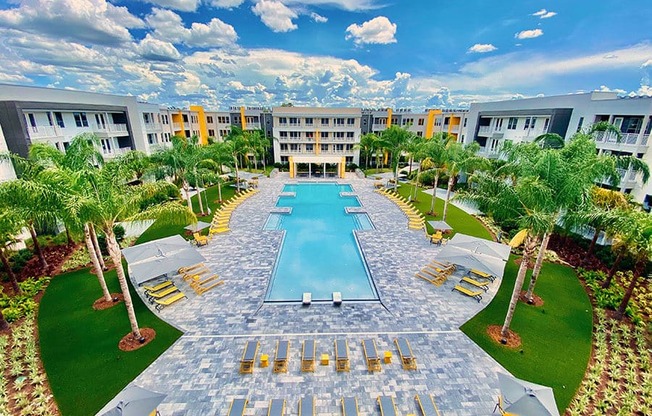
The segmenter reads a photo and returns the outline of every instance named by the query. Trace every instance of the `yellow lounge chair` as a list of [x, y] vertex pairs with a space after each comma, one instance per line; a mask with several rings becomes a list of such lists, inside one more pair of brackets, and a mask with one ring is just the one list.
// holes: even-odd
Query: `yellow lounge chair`
[[435, 260], [431, 260], [430, 263], [435, 266], [441, 268], [445, 270], [449, 270], [452, 272], [456, 270], [456, 266], [453, 264], [449, 264], [440, 262]]
[[355, 397], [348, 397], [346, 398], [342, 398], [342, 415], [345, 416], [359, 416], [357, 400]]
[[381, 371], [381, 366], [380, 357], [378, 354], [375, 342], [375, 340], [371, 339], [362, 340], [363, 350], [368, 369], [368, 371], [372, 372], [377, 371]]
[[151, 299], [160, 299], [165, 297], [166, 296], [178, 291], [179, 290], [176, 286], [172, 285], [160, 291], [156, 292], [149, 292], [145, 294]]
[[272, 399], [269, 404], [267, 415], [268, 416], [283, 416], [285, 415], [285, 411], [286, 403], [285, 399]]
[[245, 374], [252, 374], [254, 370], [257, 352], [259, 347], [259, 341], [247, 341], [240, 363], [240, 373]]
[[346, 340], [335, 340], [335, 352], [336, 372], [348, 372], [350, 369], [350, 362], [348, 354], [348, 345]]
[[225, 233], [230, 231], [230, 228], [226, 227], [220, 227], [218, 228], [211, 228], [209, 232], [210, 235], [216, 234]]
[[473, 269], [469, 272], [477, 276], [491, 280], [492, 282], [495, 280], [495, 276], [492, 275], [475, 269]]
[[197, 263], [197, 264], [189, 266], [179, 268], [178, 271], [179, 274], [182, 274], [187, 273], [193, 270], [201, 267], [205, 267], [204, 263]]
[[202, 268], [195, 269], [187, 273], [182, 273], [181, 275], [183, 280], [186, 281], [191, 281], [206, 274], [211, 272], [212, 271], [205, 266], [200, 267]]
[[178, 292], [178, 293], [174, 295], [164, 299], [153, 299], [156, 304], [155, 308], [159, 311], [163, 308], [168, 306], [182, 299], [187, 298], [185, 294], [181, 292]]
[[286, 373], [288, 370], [289, 343], [290, 341], [284, 340], [278, 340], [274, 360], [273, 373]]
[[172, 281], [168, 280], [154, 286], [150, 286], [144, 285], [141, 287], [147, 292], [155, 292], [172, 285], [173, 283]]
[[314, 340], [305, 340], [303, 343], [302, 351], [301, 370], [304, 372], [315, 372], [316, 350], [316, 344]]
[[473, 291], [465, 287], [460, 285], [456, 285], [452, 290], [453, 291], [457, 291], [465, 295], [475, 299], [479, 303], [482, 299], [482, 293], [485, 293], [481, 290], [477, 291]]
[[464, 282], [476, 287], [484, 290], [485, 292], [488, 291], [488, 286], [491, 282], [490, 281], [480, 282], [470, 277], [466, 276], [464, 276], [460, 281], [460, 283]]
[[213, 284], [209, 286], [200, 286], [192, 288], [195, 290], [195, 291], [197, 295], [201, 295], [205, 293], [213, 288], [221, 285], [225, 283], [225, 282], [221, 280], [222, 281], [218, 281]]
[[230, 416], [243, 416], [245, 412], [248, 401], [247, 399], [233, 399], [233, 400], [230, 405], [229, 408], [227, 415]]
[[208, 245], [209, 239], [207, 236], [204, 236], [200, 234], [197, 232], [196, 232], [192, 234], [197, 246], [203, 246]]
[[417, 368], [416, 358], [415, 358], [408, 341], [404, 338], [396, 338], [394, 341], [399, 353], [401, 359], [402, 365], [405, 370], [416, 370]]
[[415, 395], [415, 399], [421, 412], [423, 416], [441, 416], [439, 411], [431, 395], [423, 395], [422, 398], [419, 394]]
[[379, 396], [377, 400], [380, 410], [381, 416], [398, 416], [398, 412], [396, 406], [392, 397], [390, 396]]

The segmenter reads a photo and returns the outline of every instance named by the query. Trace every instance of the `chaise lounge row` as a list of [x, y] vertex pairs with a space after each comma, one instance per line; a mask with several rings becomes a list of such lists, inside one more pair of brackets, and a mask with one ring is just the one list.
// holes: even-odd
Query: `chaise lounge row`
[[224, 203], [215, 214], [212, 221], [209, 231], [209, 238], [215, 234], [218, 234], [230, 231], [229, 224], [232, 212], [245, 200], [251, 196], [259, 192], [258, 190], [247, 190], [242, 192], [237, 196]]
[[[441, 416], [432, 396], [428, 394], [421, 395], [417, 394], [415, 397], [415, 401], [423, 416]], [[398, 412], [393, 397], [389, 396], [378, 396], [377, 401], [381, 416], [397, 416]], [[298, 416], [312, 416], [316, 415], [315, 408], [316, 401], [314, 396], [308, 396], [299, 399], [298, 406]], [[343, 416], [359, 416], [357, 397], [343, 397], [341, 400], [341, 410]], [[269, 416], [286, 416], [286, 399], [272, 399], [269, 403], [267, 414]], [[243, 416], [247, 408], [248, 400], [239, 398], [232, 401], [228, 412], [228, 416]]]
[[[240, 362], [240, 373], [245, 374], [253, 373], [260, 344], [258, 341], [247, 341]], [[381, 371], [381, 357], [378, 352], [375, 340], [366, 338], [362, 342], [364, 357], [369, 372]], [[290, 341], [278, 340], [273, 363], [273, 373], [284, 373], [288, 371]], [[407, 340], [403, 338], [398, 338], [394, 340], [403, 368], [407, 370], [417, 370], [416, 359]], [[350, 372], [349, 346], [346, 340], [336, 340], [334, 344], [335, 350], [335, 367], [338, 372]], [[302, 345], [301, 372], [314, 372], [317, 357], [315, 340], [305, 340]], [[321, 361], [322, 365], [328, 365], [328, 354], [322, 354]], [[261, 359], [261, 366], [266, 366], [268, 362], [265, 355]], [[391, 359], [391, 352], [386, 357], [386, 363]]]
[[401, 196], [394, 192], [387, 190], [380, 189], [374, 191], [385, 196], [399, 206], [399, 207], [407, 217], [409, 221], [408, 224], [408, 228], [415, 230], [419, 230], [425, 228], [425, 218], [411, 203]]

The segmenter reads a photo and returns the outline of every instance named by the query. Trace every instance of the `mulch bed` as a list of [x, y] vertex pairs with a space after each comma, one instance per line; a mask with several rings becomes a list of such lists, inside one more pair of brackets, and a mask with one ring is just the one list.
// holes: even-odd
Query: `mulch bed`
[[23, 281], [30, 277], [39, 277], [49, 275], [55, 275], [60, 273], [61, 266], [64, 264], [67, 259], [78, 247], [78, 245], [72, 245], [62, 244], [64, 245], [41, 247], [48, 265], [48, 269], [43, 269], [40, 260], [36, 254], [31, 258], [17, 275], [18, 281]]
[[104, 310], [112, 307], [124, 301], [124, 297], [122, 293], [111, 293], [112, 301], [106, 301], [103, 297], [96, 300], [93, 304], [93, 310]]
[[530, 305], [535, 307], [539, 307], [544, 305], [544, 303], [543, 299], [534, 293], [533, 292], [532, 298], [532, 302], [530, 303], [526, 297], [525, 294], [526, 296], [527, 291], [521, 291], [519, 298], [519, 301]]
[[118, 345], [119, 349], [126, 352], [133, 351], [145, 346], [154, 339], [156, 335], [155, 330], [148, 328], [140, 328], [141, 335], [145, 338], [144, 343], [134, 337], [132, 333], [125, 335], [120, 341]]
[[502, 326], [498, 325], [491, 325], [487, 327], [487, 333], [493, 341], [512, 349], [515, 349], [521, 346], [521, 339], [519, 335], [511, 330], [508, 330], [507, 342], [506, 344], [502, 344], [502, 335], [501, 337]]

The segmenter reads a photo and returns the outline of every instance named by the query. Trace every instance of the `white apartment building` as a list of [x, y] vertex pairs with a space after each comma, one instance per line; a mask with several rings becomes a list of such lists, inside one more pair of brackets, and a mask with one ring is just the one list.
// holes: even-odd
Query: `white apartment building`
[[[472, 104], [468, 114], [466, 142], [477, 141], [482, 147], [481, 154], [490, 157], [498, 157], [499, 148], [505, 141], [520, 142], [528, 142], [545, 133], [556, 133], [568, 140], [577, 132], [601, 121], [607, 121], [621, 130], [622, 138], [619, 142], [614, 135], [601, 133], [597, 134], [596, 143], [599, 152], [621, 155], [634, 155], [652, 166], [652, 155], [648, 144], [652, 127], [652, 97], [622, 98], [611, 92], [593, 92], [589, 93]], [[631, 193], [637, 201], [649, 206], [652, 202], [652, 181], [643, 185], [640, 175], [630, 169], [622, 172], [619, 190], [625, 193]]]
[[466, 123], [466, 118], [467, 110], [459, 109], [428, 109], [423, 112], [413, 112], [409, 109], [362, 109], [362, 134], [371, 133], [379, 135], [386, 129], [394, 124], [415, 133], [419, 137], [431, 138], [435, 133], [445, 132], [462, 140], [464, 139], [464, 127]]

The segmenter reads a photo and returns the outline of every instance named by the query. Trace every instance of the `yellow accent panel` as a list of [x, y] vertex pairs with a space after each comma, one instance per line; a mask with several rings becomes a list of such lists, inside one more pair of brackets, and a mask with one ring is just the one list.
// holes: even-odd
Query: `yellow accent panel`
[[[180, 135], [186, 138], [185, 133], [185, 126], [184, 124], [182, 111], [181, 110], [176, 113], [177, 114], [172, 114], [172, 122], [175, 123], [179, 123], [180, 127], [180, 129], [178, 130], [173, 128], [175, 136], [176, 135]], [[176, 133], [180, 131], [180, 134]]]
[[345, 176], [346, 168], [345, 163], [346, 165], [345, 159], [346, 161], [345, 157], [343, 157], [341, 158], [340, 171], [340, 178], [344, 178]]
[[392, 123], [392, 117], [393, 111], [390, 107], [389, 109], [388, 107], [387, 122], [386, 124], [387, 128], [391, 127]]
[[435, 116], [438, 115], [442, 114], [442, 110], [429, 110], [427, 118], [426, 125], [425, 138], [428, 139], [432, 138], [433, 134], [434, 120]]
[[242, 130], [246, 130], [246, 123], [245, 112], [245, 108], [243, 105], [240, 109], [241, 121], [241, 126]]
[[320, 132], [321, 131], [317, 130], [315, 132], [315, 154], [318, 155], [320, 154]]
[[200, 134], [200, 139], [199, 143], [202, 145], [208, 144], [208, 132], [206, 118], [204, 110], [202, 106], [198, 105], [190, 106], [190, 110], [198, 113], [198, 117], [200, 129], [199, 128]]
[[294, 167], [293, 156], [291, 156], [288, 158], [289, 166], [289, 172], [290, 178], [294, 178], [295, 176]]

